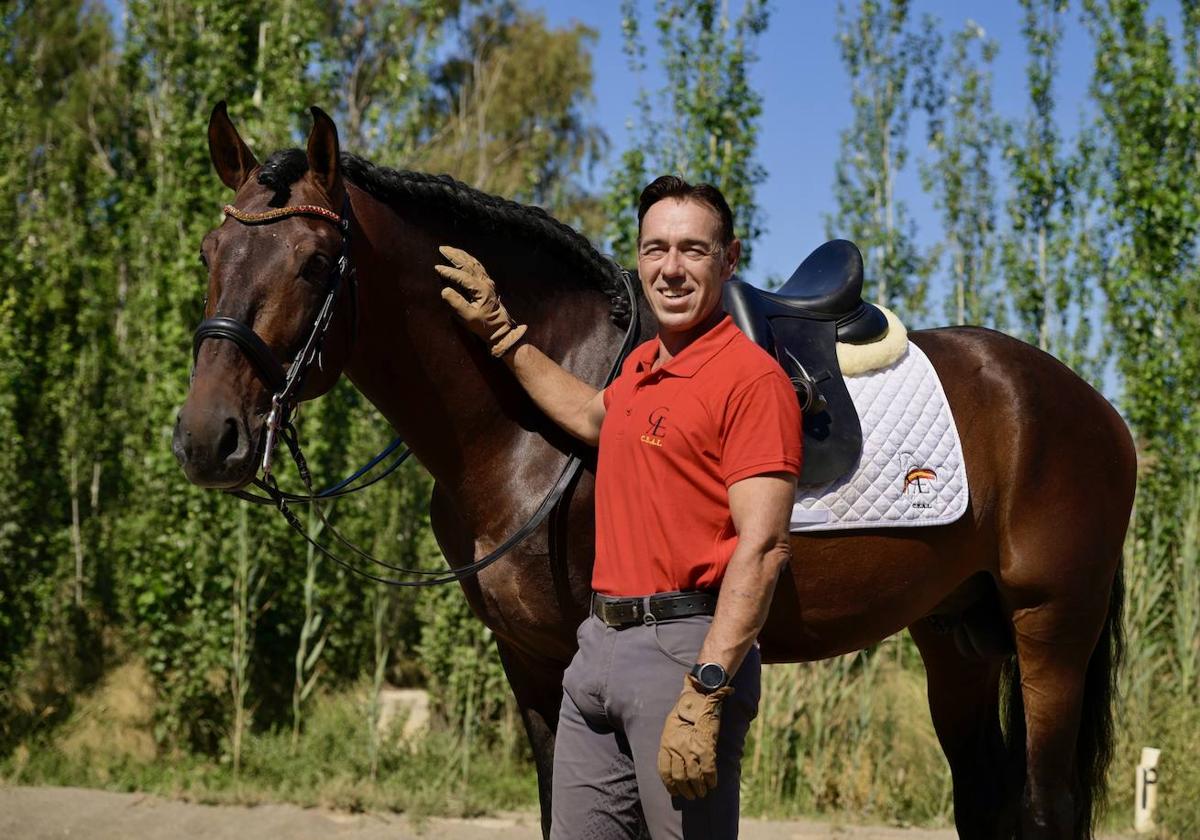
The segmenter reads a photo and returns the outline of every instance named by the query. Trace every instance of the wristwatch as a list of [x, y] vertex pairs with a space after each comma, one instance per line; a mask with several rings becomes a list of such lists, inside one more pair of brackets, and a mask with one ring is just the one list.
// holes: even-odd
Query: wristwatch
[[704, 694], [710, 694], [727, 685], [730, 679], [728, 672], [721, 664], [713, 662], [697, 663], [692, 667], [690, 674], [698, 685], [699, 691]]

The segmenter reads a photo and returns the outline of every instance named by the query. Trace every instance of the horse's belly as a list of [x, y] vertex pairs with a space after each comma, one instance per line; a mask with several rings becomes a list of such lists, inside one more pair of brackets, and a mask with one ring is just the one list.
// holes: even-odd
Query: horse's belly
[[967, 526], [958, 523], [950, 526], [922, 529], [899, 529], [792, 537], [793, 559], [787, 572], [781, 576], [767, 621], [760, 636], [764, 662], [811, 661], [858, 650], [878, 642], [927, 615], [977, 569], [961, 547]]

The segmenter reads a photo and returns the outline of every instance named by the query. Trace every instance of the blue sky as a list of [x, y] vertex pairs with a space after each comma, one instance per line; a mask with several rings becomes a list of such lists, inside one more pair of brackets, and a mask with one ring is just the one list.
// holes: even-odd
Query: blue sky
[[[757, 195], [766, 218], [767, 233], [757, 242], [754, 264], [743, 276], [759, 284], [771, 274], [787, 277], [805, 255], [825, 240], [825, 215], [834, 212], [833, 174], [840, 147], [840, 132], [850, 124], [849, 82], [836, 45], [837, 5], [833, 0], [775, 0], [769, 28], [759, 41], [758, 58], [750, 79], [765, 99], [760, 127], [759, 157], [768, 174]], [[628, 69], [621, 48], [619, 3], [576, 0], [534, 0], [529, 4], [544, 11], [552, 25], [584, 22], [599, 33], [594, 49], [595, 118], [613, 141], [608, 160], [614, 162], [628, 142], [626, 124], [634, 114], [632, 103], [639, 81]], [[1026, 114], [1025, 53], [1020, 31], [1021, 9], [1016, 0], [913, 0], [912, 20], [931, 13], [942, 21], [942, 32], [949, 36], [969, 19], [979, 23], [1000, 46], [994, 69], [995, 108], [1007, 118]], [[1055, 81], [1059, 119], [1063, 131], [1072, 137], [1085, 109], [1093, 59], [1091, 41], [1073, 12], [1062, 45], [1060, 72]], [[910, 206], [922, 242], [933, 241], [941, 228], [936, 212], [919, 187], [916, 160], [924, 154], [922, 127], [914, 120], [909, 164], [898, 180], [898, 195]], [[641, 0], [644, 19], [653, 20], [653, 0]], [[607, 163], [592, 175], [602, 181]], [[741, 4], [735, 0], [730, 5], [736, 10]]]

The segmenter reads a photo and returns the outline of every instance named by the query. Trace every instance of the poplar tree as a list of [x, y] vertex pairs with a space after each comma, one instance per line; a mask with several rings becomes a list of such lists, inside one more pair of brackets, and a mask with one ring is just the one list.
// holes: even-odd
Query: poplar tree
[[907, 133], [914, 107], [940, 95], [930, 87], [938, 51], [938, 39], [931, 20], [926, 20], [919, 31], [909, 29], [909, 0], [862, 0], [853, 11], [840, 2], [838, 40], [850, 82], [853, 123], [841, 133], [841, 154], [836, 164], [834, 189], [837, 211], [826, 219], [827, 236], [853, 240], [863, 252], [867, 278], [865, 293], [878, 302], [916, 316], [924, 310], [931, 262], [915, 244], [916, 227], [905, 202], [896, 195], [896, 178], [908, 163]]
[[114, 94], [107, 60], [112, 44], [106, 13], [88, 4], [70, 2], [54, 4], [18, 3], [4, 10], [0, 32], [0, 117], [6, 122], [0, 141], [0, 221], [8, 235], [0, 239], [0, 464], [7, 477], [0, 495], [0, 667], [0, 750], [22, 731], [12, 704], [20, 696], [40, 711], [61, 709], [60, 696], [94, 677], [100, 664], [99, 625], [103, 619], [107, 578], [103, 563], [108, 523], [101, 517], [112, 478], [98, 469], [114, 452], [117, 435], [103, 415], [89, 409], [110, 397], [115, 367], [106, 320], [113, 290], [110, 236], [103, 226], [112, 200], [106, 142], [113, 123], [106, 109]]
[[1058, 70], [1060, 48], [1068, 6], [1067, 0], [1021, 0], [1023, 13], [1022, 31], [1029, 55], [1025, 76], [1030, 99], [1030, 115], [1012, 128], [1005, 155], [1009, 165], [1012, 193], [1007, 205], [1009, 224], [1003, 255], [1007, 287], [1013, 311], [1015, 334], [1079, 368], [1089, 350], [1092, 285], [1082, 262], [1072, 260], [1075, 244], [1073, 231], [1086, 216], [1086, 197], [1081, 180], [1086, 174], [1079, 161], [1064, 149], [1064, 142], [1058, 127], [1053, 86]]
[[[629, 129], [633, 139], [609, 179], [605, 208], [608, 220], [607, 238], [614, 255], [627, 266], [635, 262], [636, 234], [636, 201], [647, 181], [662, 174], [677, 173], [691, 181], [712, 183], [723, 192], [733, 212], [735, 233], [743, 242], [743, 265], [750, 266], [755, 239], [763, 232], [763, 221], [754, 193], [767, 174], [755, 158], [762, 97], [749, 83], [749, 69], [756, 59], [755, 44], [770, 22], [767, 0], [744, 0], [739, 15], [731, 17], [726, 4], [710, 0], [657, 0], [655, 20], [665, 86], [652, 92], [640, 87]], [[639, 24], [639, 4], [634, 0], [622, 0], [624, 48], [632, 70], [640, 76], [646, 71], [647, 48]]]
[[996, 185], [992, 169], [1001, 136], [1001, 123], [993, 109], [991, 68], [998, 46], [977, 23], [970, 20], [952, 39], [951, 54], [943, 75], [954, 88], [946, 92], [945, 117], [937, 113], [931, 121], [930, 146], [935, 158], [921, 167], [923, 186], [933, 194], [935, 205], [941, 212], [947, 268], [952, 289], [944, 307], [949, 323], [1003, 327], [1005, 319], [998, 283], [998, 257], [996, 211]]
[[1172, 502], [1183, 478], [1194, 474], [1200, 464], [1200, 417], [1196, 411], [1200, 374], [1200, 264], [1195, 256], [1200, 225], [1200, 98], [1200, 7], [1193, 3], [1182, 4], [1182, 50], [1177, 50], [1162, 19], [1149, 20], [1149, 4], [1138, 0], [1086, 0], [1085, 19], [1097, 45], [1091, 92], [1099, 106], [1104, 142], [1098, 150], [1101, 172], [1098, 190], [1105, 228], [1112, 245], [1102, 283], [1106, 298], [1106, 336], [1122, 380], [1122, 409], [1138, 434], [1148, 474], [1142, 481], [1143, 489]]

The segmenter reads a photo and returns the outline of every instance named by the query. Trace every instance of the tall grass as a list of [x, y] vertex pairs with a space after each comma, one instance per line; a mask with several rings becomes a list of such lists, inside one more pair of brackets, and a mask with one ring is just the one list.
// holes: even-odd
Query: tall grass
[[246, 732], [250, 724], [251, 711], [247, 703], [250, 667], [253, 655], [254, 633], [258, 610], [258, 603], [264, 581], [258, 561], [252, 561], [246, 507], [241, 505], [238, 509], [236, 560], [233, 595], [230, 661], [230, 690], [233, 709], [230, 745], [234, 775], [240, 771], [243, 744]]
[[308, 513], [308, 536], [310, 541], [306, 547], [305, 576], [303, 590], [303, 621], [300, 630], [294, 663], [294, 676], [292, 698], [292, 743], [294, 748], [298, 747], [304, 712], [304, 705], [314, 690], [320, 675], [319, 660], [328, 638], [328, 627], [322, 628], [324, 613], [317, 602], [317, 573], [321, 557], [313, 545], [324, 529], [324, 521], [317, 516], [314, 506], [310, 506]]
[[1200, 786], [1200, 548], [1200, 478], [1185, 486], [1174, 509], [1143, 507], [1137, 511], [1124, 556], [1127, 585], [1125, 624], [1127, 651], [1120, 677], [1121, 688], [1117, 756], [1110, 774], [1110, 824], [1125, 826], [1131, 821], [1133, 802], [1133, 770], [1145, 745], [1162, 749], [1159, 767], [1159, 819], [1165, 837], [1200, 838], [1200, 803], [1194, 793]]
[[138, 790], [213, 804], [249, 804], [285, 802], [358, 811], [366, 809], [398, 811], [416, 815], [475, 816], [499, 809], [529, 809], [537, 807], [533, 767], [520, 755], [497, 744], [475, 742], [474, 764], [489, 768], [463, 783], [461, 735], [449, 729], [436, 729], [418, 740], [406, 741], [395, 731], [383, 733], [374, 744], [362, 725], [370, 696], [369, 680], [360, 685], [336, 694], [316, 692], [310, 704], [305, 726], [294, 747], [290, 728], [271, 732], [247, 732], [242, 740], [240, 768], [236, 774], [229, 763], [190, 753], [155, 759], [113, 747], [121, 738], [88, 739], [82, 747], [72, 746], [80, 740], [72, 734], [87, 721], [75, 718], [55, 736], [30, 745], [0, 762], [0, 777], [13, 784], [49, 784], [93, 787], [122, 791]]
[[753, 725], [743, 765], [743, 800], [748, 813], [783, 815], [803, 813], [839, 813], [857, 818], [904, 822], [941, 823], [949, 817], [952, 795], [945, 764], [927, 711], [923, 673], [919, 667], [905, 666], [900, 656], [889, 655], [894, 647], [886, 645], [820, 662], [797, 665], [778, 665], [764, 668], [760, 714]]

